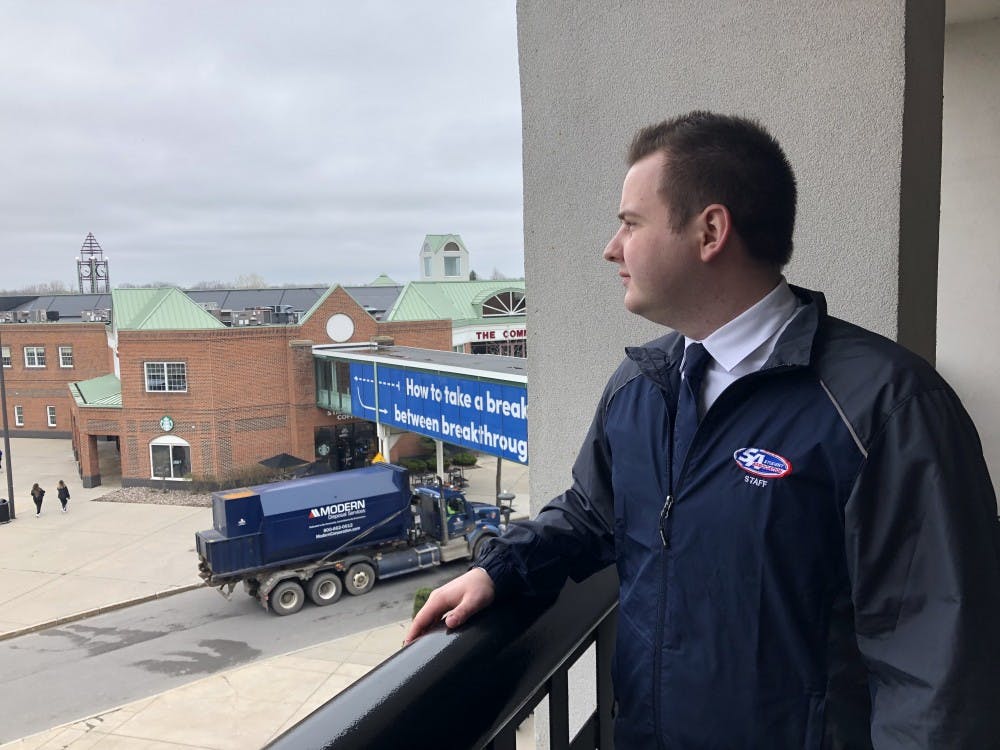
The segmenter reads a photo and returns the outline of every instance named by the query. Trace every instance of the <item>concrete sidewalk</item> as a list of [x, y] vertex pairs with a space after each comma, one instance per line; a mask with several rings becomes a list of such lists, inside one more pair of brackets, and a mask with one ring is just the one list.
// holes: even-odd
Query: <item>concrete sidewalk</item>
[[[15, 439], [10, 439], [15, 479], [16, 520], [0, 526], [0, 580], [5, 581], [0, 594], [0, 638], [6, 638], [90, 614], [199, 585], [194, 548], [194, 533], [212, 526], [211, 509], [179, 506], [92, 502], [96, 498], [121, 486], [118, 477], [106, 476], [104, 486], [87, 489], [80, 486], [69, 440]], [[72, 493], [67, 513], [61, 513], [55, 485], [62, 478]], [[37, 482], [47, 491], [39, 518], [29, 494], [32, 483]]]
[[[7, 638], [201, 585], [197, 575], [194, 533], [212, 527], [211, 509], [179, 506], [93, 502], [96, 498], [120, 486], [110, 461], [102, 467], [103, 487], [81, 489], [68, 440], [11, 439], [15, 476], [16, 521], [0, 526], [0, 638]], [[399, 649], [407, 622], [398, 622], [297, 652], [259, 661], [208, 677], [173, 690], [0, 746], [17, 750], [41, 748], [152, 750], [259, 748]], [[468, 469], [466, 493], [470, 500], [495, 501], [495, 460], [484, 456], [479, 466]], [[529, 508], [527, 467], [503, 462], [503, 488], [517, 493], [514, 516], [524, 516]], [[47, 490], [41, 517], [36, 518], [28, 492], [35, 481]], [[66, 482], [72, 494], [68, 513], [62, 513], [54, 488], [60, 478]], [[519, 746], [534, 747], [530, 725], [519, 731]]]

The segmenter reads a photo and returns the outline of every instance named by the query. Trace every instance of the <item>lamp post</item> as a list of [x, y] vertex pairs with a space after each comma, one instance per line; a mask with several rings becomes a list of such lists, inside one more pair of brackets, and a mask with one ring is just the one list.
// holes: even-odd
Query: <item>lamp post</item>
[[[0, 361], [0, 412], [2, 412], [2, 419], [4, 450], [6, 458], [5, 467], [8, 491], [8, 500], [11, 520], [16, 519], [12, 472], [6, 393], [4, 368]], [[2, 349], [2, 324], [0, 324], [0, 349]]]

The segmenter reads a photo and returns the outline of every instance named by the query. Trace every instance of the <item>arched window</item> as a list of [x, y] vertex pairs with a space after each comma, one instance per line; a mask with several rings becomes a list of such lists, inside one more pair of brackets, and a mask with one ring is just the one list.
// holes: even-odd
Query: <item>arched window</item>
[[482, 305], [482, 317], [525, 315], [525, 294], [520, 291], [503, 291], [485, 300]]
[[150, 453], [152, 473], [152, 477], [156, 479], [187, 480], [191, 479], [191, 462], [190, 445], [184, 439], [171, 435], [167, 435], [156, 438], [150, 442]]

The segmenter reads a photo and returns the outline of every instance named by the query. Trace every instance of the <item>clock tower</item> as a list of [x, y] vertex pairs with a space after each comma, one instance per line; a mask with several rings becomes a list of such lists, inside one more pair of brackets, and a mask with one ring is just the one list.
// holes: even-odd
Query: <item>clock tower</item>
[[109, 259], [103, 256], [103, 250], [92, 233], [88, 233], [81, 249], [81, 256], [76, 258], [80, 293], [110, 293]]

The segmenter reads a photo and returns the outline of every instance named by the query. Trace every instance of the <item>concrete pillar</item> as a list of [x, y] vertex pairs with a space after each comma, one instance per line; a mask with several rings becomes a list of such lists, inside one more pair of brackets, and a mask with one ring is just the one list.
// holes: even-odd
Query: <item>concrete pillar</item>
[[92, 435], [81, 435], [79, 463], [81, 473], [81, 483], [84, 488], [90, 488], [100, 486], [101, 482], [99, 455], [97, 441], [97, 437]]
[[1000, 349], [995, 344], [1000, 335], [1000, 216], [994, 204], [1000, 191], [1000, 29], [1000, 19], [986, 19], [947, 26], [946, 36], [942, 163], [941, 250], [939, 265], [939, 336], [937, 349], [938, 367], [955, 388], [977, 425], [996, 489], [1000, 495], [1000, 401], [996, 396], [996, 374], [1000, 369]]

